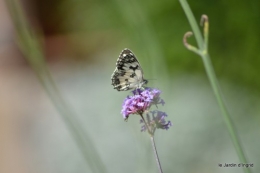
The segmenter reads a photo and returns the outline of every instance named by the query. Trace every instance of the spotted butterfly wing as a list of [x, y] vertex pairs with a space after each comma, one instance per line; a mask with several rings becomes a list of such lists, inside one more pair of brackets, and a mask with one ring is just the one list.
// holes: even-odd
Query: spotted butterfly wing
[[140, 65], [140, 64], [135, 56], [132, 51], [126, 48], [120, 54], [118, 59], [116, 63], [116, 68], [111, 77], [113, 87], [119, 91], [125, 91], [138, 88], [142, 88], [144, 84], [147, 84], [148, 82], [147, 80], [143, 78], [143, 71]]

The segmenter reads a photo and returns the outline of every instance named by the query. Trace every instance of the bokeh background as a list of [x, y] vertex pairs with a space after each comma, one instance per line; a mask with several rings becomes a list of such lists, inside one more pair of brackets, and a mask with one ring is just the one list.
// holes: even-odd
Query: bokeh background
[[[118, 92], [112, 88], [110, 79], [120, 52], [125, 48], [131, 49], [139, 59], [150, 87], [155, 87], [163, 90], [162, 97], [167, 104], [159, 109], [166, 112], [173, 125], [169, 131], [158, 130], [155, 137], [159, 154], [164, 172], [220, 173], [242, 173], [242, 168], [219, 168], [218, 163], [240, 163], [227, 131], [209, 83], [200, 57], [185, 49], [182, 42], [183, 35], [191, 29], [179, 2], [175, 0], [154, 1], [84, 0], [25, 0], [19, 1], [33, 30], [38, 33], [47, 65], [60, 93], [75, 113], [70, 116], [78, 120], [90, 137], [98, 154], [101, 158], [107, 172], [130, 173], [157, 172], [149, 137], [146, 133], [140, 133], [139, 117], [132, 115], [126, 123], [120, 114], [122, 101], [130, 92]], [[6, 4], [4, 0], [0, 0], [0, 147], [0, 173], [75, 173], [92, 172], [91, 167], [84, 159], [63, 119], [52, 102], [17, 44], [14, 25]], [[198, 23], [202, 14], [208, 14], [210, 23], [209, 52], [226, 102], [237, 130], [248, 161], [254, 164], [252, 172], [260, 172], [260, 103], [260, 82], [259, 78], [260, 68], [260, 1], [214, 1], [203, 0], [189, 2]], [[195, 41], [192, 36], [188, 41], [195, 46]], [[89, 155], [90, 160], [96, 156]]]

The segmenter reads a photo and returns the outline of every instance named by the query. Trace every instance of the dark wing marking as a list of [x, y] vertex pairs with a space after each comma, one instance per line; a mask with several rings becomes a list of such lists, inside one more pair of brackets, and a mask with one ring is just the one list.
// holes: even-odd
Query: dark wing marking
[[111, 78], [113, 87], [119, 91], [123, 91], [130, 90], [130, 89], [137, 88], [141, 86], [145, 83], [147, 83], [147, 81], [145, 80], [143, 80], [143, 72], [141, 67], [137, 59], [131, 50], [127, 49], [124, 49], [120, 54], [118, 59], [116, 63], [116, 68]]

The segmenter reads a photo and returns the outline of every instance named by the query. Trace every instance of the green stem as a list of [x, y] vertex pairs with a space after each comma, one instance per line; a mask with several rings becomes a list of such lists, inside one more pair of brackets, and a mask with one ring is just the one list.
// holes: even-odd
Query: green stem
[[[202, 58], [206, 71], [208, 77], [215, 96], [217, 100], [219, 106], [226, 126], [228, 130], [229, 134], [239, 158], [241, 163], [248, 163], [247, 161], [238, 136], [237, 132], [233, 123], [230, 115], [223, 100], [219, 85], [209, 56], [207, 48], [208, 38], [208, 23], [208, 21], [204, 27], [207, 27], [207, 28], [204, 28], [204, 34], [205, 38], [204, 42], [198, 26], [193, 15], [191, 10], [186, 0], [179, 0], [182, 6], [191, 26], [197, 41], [198, 47], [199, 45], [199, 51], [197, 48], [197, 54], [199, 54]], [[243, 169], [245, 173], [251, 173], [250, 168], [245, 168]]]
[[154, 139], [154, 133], [156, 129], [157, 128], [153, 128], [153, 130], [151, 130], [149, 125], [147, 123], [142, 114], [140, 114], [141, 117], [145, 124], [146, 128], [147, 129], [150, 136], [151, 141], [155, 157], [157, 165], [157, 167], [159, 171], [159, 173], [163, 173], [159, 158], [156, 147]]
[[163, 173], [159, 158], [156, 147], [154, 139], [154, 137], [152, 134], [151, 137], [150, 137], [153, 149], [156, 160], [157, 165], [159, 172], [159, 173]]
[[43, 53], [41, 49], [41, 45], [39, 41], [26, 20], [25, 15], [18, 0], [6, 0], [6, 3], [11, 15], [17, 36], [19, 46], [25, 57], [28, 62], [36, 74], [43, 87], [57, 110], [63, 119], [71, 135], [83, 156], [86, 162], [89, 166], [92, 172], [96, 172], [97, 173], [102, 172], [106, 172], [105, 166], [103, 164], [102, 160], [99, 155], [91, 138], [82, 127], [76, 117], [77, 117], [60, 93], [55, 84], [47, 67]]
[[196, 21], [194, 15], [193, 15], [188, 3], [187, 2], [186, 0], [179, 0], [180, 4], [181, 4], [184, 11], [187, 17], [192, 29], [194, 33], [194, 35], [198, 44], [199, 48], [202, 49], [203, 47], [203, 38]]
[[140, 114], [141, 117], [145, 125], [147, 130], [150, 135], [153, 135], [151, 130], [143, 116], [143, 114]]
[[[220, 93], [219, 85], [217, 81], [216, 76], [213, 69], [210, 59], [209, 55], [208, 54], [204, 54], [202, 57], [204, 65], [205, 66], [207, 75], [209, 79], [219, 106], [221, 110], [223, 118], [227, 128], [232, 141], [239, 158], [242, 163], [248, 163], [241, 145], [238, 135], [232, 120], [230, 115], [225, 104], [224, 104], [221, 92]], [[244, 172], [249, 173], [251, 172], [249, 168], [244, 168]]]

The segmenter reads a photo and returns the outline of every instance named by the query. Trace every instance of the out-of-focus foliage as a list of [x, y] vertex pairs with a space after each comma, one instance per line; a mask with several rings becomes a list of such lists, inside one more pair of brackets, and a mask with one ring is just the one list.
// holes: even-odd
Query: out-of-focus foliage
[[[105, 0], [92, 1], [78, 0], [49, 0], [47, 1], [37, 1], [38, 15], [44, 29], [47, 34], [52, 34], [74, 32], [83, 32], [89, 42], [98, 42], [91, 36], [94, 34], [99, 35], [99, 40], [104, 37], [108, 39], [103, 44], [108, 45], [112, 48], [120, 44], [126, 40], [131, 40], [132, 44], [140, 52], [144, 51], [149, 52], [153, 48], [152, 43], [162, 52], [160, 56], [165, 59], [169, 72], [173, 73], [187, 71], [194, 73], [204, 73], [202, 62], [197, 60], [197, 57], [183, 47], [182, 42], [183, 34], [190, 29], [188, 22], [177, 0], [173, 1], [169, 0], [161, 1], [128, 1], [128, 2], [116, 0], [111, 1]], [[259, 91], [260, 85], [260, 80], [257, 80], [260, 72], [260, 54], [259, 56], [260, 35], [259, 31], [260, 25], [260, 2], [256, 0], [248, 1], [211, 1], [204, 0], [200, 1], [189, 1], [196, 18], [199, 20], [201, 15], [206, 13], [209, 17], [210, 23], [210, 39], [209, 48], [212, 59], [217, 75], [222, 78], [228, 78], [237, 83], [245, 85]]]

